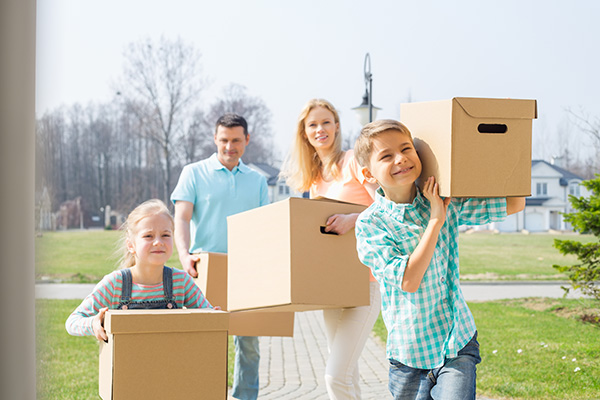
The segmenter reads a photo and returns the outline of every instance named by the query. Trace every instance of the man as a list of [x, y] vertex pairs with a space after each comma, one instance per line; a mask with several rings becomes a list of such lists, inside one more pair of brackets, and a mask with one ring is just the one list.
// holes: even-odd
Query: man
[[[217, 153], [206, 159], [185, 166], [171, 197], [175, 205], [175, 242], [183, 269], [193, 277], [197, 277], [195, 266], [200, 256], [192, 254], [202, 251], [227, 253], [227, 216], [245, 211], [268, 204], [268, 189], [265, 177], [245, 165], [241, 158], [250, 139], [247, 129], [247, 123], [243, 117], [235, 114], [225, 114], [217, 120], [214, 141], [217, 147]], [[243, 400], [256, 399], [258, 395], [259, 346], [257, 337], [248, 337], [234, 336], [236, 353], [235, 360], [233, 390], [232, 397]]]

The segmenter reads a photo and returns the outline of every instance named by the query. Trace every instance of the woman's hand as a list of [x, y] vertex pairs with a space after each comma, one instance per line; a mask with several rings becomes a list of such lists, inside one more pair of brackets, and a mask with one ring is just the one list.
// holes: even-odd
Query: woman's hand
[[354, 228], [357, 219], [359, 214], [356, 213], [352, 214], [335, 214], [329, 217], [326, 223], [325, 232], [332, 232], [337, 234], [342, 235], [348, 232]]
[[100, 341], [108, 342], [108, 338], [104, 328], [104, 318], [105, 314], [108, 309], [107, 307], [100, 309], [100, 311], [93, 319], [92, 326], [95, 337]]
[[443, 199], [439, 196], [439, 189], [438, 185], [435, 181], [435, 177], [429, 177], [425, 183], [423, 190], [423, 194], [430, 202], [431, 206], [430, 223], [434, 223], [440, 227], [444, 224], [446, 217], [447, 209], [450, 202], [450, 197]]

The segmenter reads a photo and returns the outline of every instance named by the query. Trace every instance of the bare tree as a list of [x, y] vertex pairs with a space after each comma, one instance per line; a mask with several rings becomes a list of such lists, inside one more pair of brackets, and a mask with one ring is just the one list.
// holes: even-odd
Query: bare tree
[[211, 122], [212, 126], [211, 139], [214, 132], [214, 124], [220, 116], [231, 111], [244, 117], [248, 123], [248, 130], [251, 136], [250, 144], [247, 148], [243, 158], [245, 162], [258, 162], [271, 163], [275, 152], [271, 122], [272, 113], [261, 98], [248, 95], [244, 86], [237, 84], [231, 84], [224, 89], [223, 94], [216, 102], [212, 104], [207, 115], [207, 120]]
[[201, 75], [200, 54], [193, 46], [185, 44], [181, 39], [171, 40], [162, 38], [156, 43], [149, 39], [130, 44], [124, 54], [125, 64], [123, 76], [120, 82], [119, 89], [126, 101], [127, 106], [137, 115], [141, 123], [139, 134], [156, 144], [160, 151], [156, 155], [157, 159], [148, 161], [160, 163], [161, 168], [162, 192], [160, 196], [166, 201], [172, 186], [172, 177], [173, 151], [179, 137], [185, 132], [189, 117], [205, 84]]
[[591, 153], [588, 160], [583, 163], [586, 167], [586, 177], [589, 178], [593, 177], [595, 173], [600, 173], [600, 116], [593, 117], [589, 115], [582, 110], [575, 112], [568, 108], [567, 111], [577, 127], [587, 135], [591, 140], [592, 148], [588, 149]]

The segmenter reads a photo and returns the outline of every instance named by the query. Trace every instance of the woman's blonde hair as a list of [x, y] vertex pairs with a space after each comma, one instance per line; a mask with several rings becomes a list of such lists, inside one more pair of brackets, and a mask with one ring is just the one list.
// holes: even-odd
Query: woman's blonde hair
[[[339, 178], [341, 172], [338, 164], [343, 156], [340, 122], [339, 116], [334, 106], [326, 100], [322, 99], [311, 99], [306, 103], [299, 116], [293, 146], [283, 165], [280, 176], [285, 179], [287, 184], [295, 190], [303, 192], [308, 191], [313, 183], [320, 177], [324, 176], [335, 179]], [[306, 135], [305, 124], [306, 119], [311, 111], [317, 107], [322, 107], [332, 112], [335, 122], [338, 127], [334, 140], [332, 154], [325, 160], [321, 160], [314, 147], [310, 144]]]
[[120, 253], [119, 265], [119, 269], [129, 268], [135, 264], [135, 256], [129, 250], [127, 246], [127, 241], [132, 239], [136, 232], [136, 226], [142, 219], [150, 216], [162, 214], [167, 216], [171, 222], [171, 223], [174, 228], [174, 221], [172, 215], [163, 201], [156, 199], [152, 199], [146, 201], [139, 205], [129, 214], [127, 219], [123, 225], [119, 228], [121, 231], [121, 236], [119, 240], [117, 253]]

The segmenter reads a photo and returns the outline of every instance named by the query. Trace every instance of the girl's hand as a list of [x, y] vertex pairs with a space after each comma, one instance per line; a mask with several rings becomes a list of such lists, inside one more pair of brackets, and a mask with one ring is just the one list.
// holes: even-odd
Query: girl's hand
[[108, 338], [104, 328], [104, 318], [105, 314], [108, 309], [107, 307], [100, 309], [100, 311], [94, 318], [92, 323], [92, 327], [94, 332], [95, 337], [100, 341], [108, 342]]
[[430, 222], [437, 224], [441, 227], [444, 223], [446, 219], [446, 215], [448, 206], [450, 202], [450, 197], [443, 199], [439, 196], [439, 189], [438, 185], [435, 181], [435, 177], [429, 177], [424, 185], [423, 192], [424, 196], [430, 201], [431, 207]]
[[354, 228], [356, 221], [358, 217], [358, 214], [336, 214], [329, 217], [326, 223], [325, 232], [333, 232], [339, 235], [342, 235], [348, 232]]

